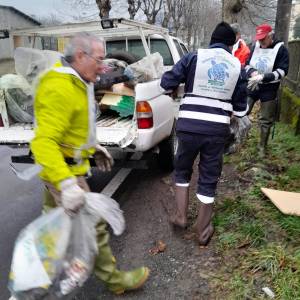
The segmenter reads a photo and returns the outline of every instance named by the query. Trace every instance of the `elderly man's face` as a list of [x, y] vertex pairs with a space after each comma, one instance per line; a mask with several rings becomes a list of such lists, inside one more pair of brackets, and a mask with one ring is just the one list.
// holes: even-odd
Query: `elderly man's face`
[[104, 48], [102, 42], [92, 41], [91, 49], [91, 53], [87, 53], [80, 49], [75, 57], [75, 59], [74, 66], [76, 70], [80, 75], [83, 79], [89, 82], [95, 82], [97, 77], [102, 71], [102, 61], [104, 58]]
[[259, 43], [262, 49], [263, 47], [264, 49], [269, 47], [273, 43], [273, 39], [271, 35], [267, 35], [266, 37], [260, 40], [259, 39]]

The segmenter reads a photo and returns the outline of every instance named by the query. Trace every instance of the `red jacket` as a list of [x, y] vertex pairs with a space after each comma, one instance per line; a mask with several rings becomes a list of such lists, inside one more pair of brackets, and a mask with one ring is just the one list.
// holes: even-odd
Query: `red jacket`
[[244, 40], [240, 39], [239, 39], [237, 43], [233, 46], [232, 54], [240, 60], [242, 66], [245, 66], [247, 60], [250, 54], [250, 50], [246, 44]]

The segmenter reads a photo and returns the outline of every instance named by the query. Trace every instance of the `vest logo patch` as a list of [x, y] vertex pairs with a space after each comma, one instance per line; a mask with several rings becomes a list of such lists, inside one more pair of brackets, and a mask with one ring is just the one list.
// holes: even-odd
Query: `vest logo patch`
[[259, 57], [257, 63], [256, 61], [255, 67], [259, 72], [260, 73], [266, 73], [268, 69], [268, 61], [269, 61], [268, 57]]
[[230, 77], [229, 76], [228, 72], [225, 71], [229, 69], [228, 68], [227, 64], [223, 62], [221, 63], [215, 63], [217, 62], [213, 59], [210, 60], [212, 67], [208, 69], [208, 75], [209, 79], [208, 82], [210, 85], [217, 86], [221, 86], [225, 85], [225, 80]]

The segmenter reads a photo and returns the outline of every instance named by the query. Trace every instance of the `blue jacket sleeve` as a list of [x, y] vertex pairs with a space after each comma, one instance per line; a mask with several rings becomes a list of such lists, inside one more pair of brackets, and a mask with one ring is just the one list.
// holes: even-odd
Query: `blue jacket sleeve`
[[163, 89], [168, 91], [171, 90], [176, 90], [176, 89], [180, 84], [185, 82], [187, 77], [187, 72], [191, 58], [193, 54], [192, 53], [188, 53], [177, 62], [170, 71], [165, 72], [162, 77], [161, 82], [160, 84]]
[[238, 117], [242, 117], [246, 115], [248, 109], [247, 100], [247, 76], [246, 72], [244, 68], [242, 68], [241, 71], [238, 81], [233, 94], [232, 96], [233, 114], [233, 115]]

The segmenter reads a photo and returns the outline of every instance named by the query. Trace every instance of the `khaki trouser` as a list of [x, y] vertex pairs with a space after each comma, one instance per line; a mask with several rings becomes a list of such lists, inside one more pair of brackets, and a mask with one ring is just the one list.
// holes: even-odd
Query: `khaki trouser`
[[[96, 232], [97, 230], [97, 235], [98, 255], [95, 262], [95, 273], [98, 278], [103, 281], [109, 285], [114, 283], [118, 283], [122, 280], [120, 272], [116, 268], [116, 262], [114, 257], [112, 254], [111, 249], [108, 243], [109, 241], [109, 234], [106, 229], [106, 222], [101, 222], [97, 225]], [[46, 187], [45, 191], [44, 212], [56, 206], [61, 204], [61, 192], [56, 189], [52, 184], [48, 182], [44, 182]], [[91, 192], [90, 191], [88, 184], [83, 176], [77, 176], [78, 185], [87, 192]]]

